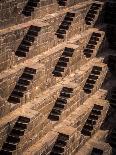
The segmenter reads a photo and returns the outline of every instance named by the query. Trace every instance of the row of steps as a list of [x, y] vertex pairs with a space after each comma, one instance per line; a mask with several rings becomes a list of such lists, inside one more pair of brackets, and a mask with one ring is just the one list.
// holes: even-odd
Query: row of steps
[[36, 74], [36, 69], [31, 68], [27, 67], [26, 67], [23, 72], [21, 76], [19, 78], [15, 86], [15, 87], [11, 93], [8, 99], [8, 102], [15, 104], [20, 103], [21, 101], [21, 99], [24, 95], [25, 91], [27, 91], [28, 87], [33, 79], [35, 74]]
[[64, 19], [60, 25], [56, 33], [54, 34], [56, 34], [58, 38], [63, 39], [64, 39], [65, 36], [67, 31], [70, 27], [73, 21], [74, 16], [75, 18], [75, 13], [67, 12], [64, 18]]
[[39, 0], [28, 0], [28, 1], [22, 12], [22, 14], [23, 14], [27, 17], [32, 15], [32, 11], [33, 13], [35, 9], [35, 7], [37, 7], [39, 2], [41, 1]]
[[93, 24], [97, 14], [98, 14], [98, 12], [101, 8], [102, 5], [97, 3], [93, 3], [91, 7], [90, 8], [90, 9], [87, 14], [85, 18], [85, 21], [87, 25], [92, 25]]
[[94, 127], [96, 124], [99, 117], [100, 114], [101, 116], [101, 111], [103, 110], [103, 106], [102, 106], [95, 104], [91, 112], [90, 113], [90, 114], [84, 126], [83, 127], [82, 131], [81, 129], [81, 134], [85, 135], [86, 136], [91, 136], [92, 132], [92, 131], [94, 128]]
[[99, 33], [93, 32], [89, 41], [86, 47], [83, 52], [86, 57], [86, 58], [90, 58], [92, 55], [94, 51], [94, 50], [96, 47], [101, 37], [101, 33]]
[[65, 106], [67, 103], [67, 101], [71, 96], [73, 92], [73, 89], [72, 88], [64, 87], [63, 87], [58, 98], [57, 99], [53, 108], [48, 117], [48, 119], [52, 120], [53, 121], [58, 121], [62, 112], [65, 107]]
[[107, 135], [107, 134], [106, 130], [103, 130], [99, 129], [95, 132], [94, 136], [93, 134], [90, 138], [87, 138], [87, 141], [85, 143], [79, 150], [75, 155], [111, 155], [112, 149], [109, 144], [104, 141]]
[[60, 155], [64, 154], [65, 150], [66, 147], [69, 140], [69, 135], [64, 135], [66, 134], [59, 133], [59, 134], [55, 143], [50, 154], [51, 155]]
[[23, 135], [24, 137], [25, 131], [27, 128], [29, 121], [30, 123], [30, 118], [25, 117], [21, 116], [19, 116], [15, 124], [10, 133], [9, 135], [8, 133], [8, 135], [5, 142], [4, 143], [0, 152], [1, 155], [12, 155], [12, 152], [16, 150], [17, 148], [18, 143], [20, 143], [20, 140]]
[[[74, 150], [77, 148], [76, 152], [77, 151], [80, 149], [81, 149], [82, 145], [81, 140], [82, 142], [82, 136], [86, 141], [91, 137], [86, 137], [81, 135], [80, 132], [79, 132], [82, 127], [83, 122], [85, 122], [85, 121], [88, 116], [89, 115], [94, 103], [99, 103], [100, 107], [101, 105], [104, 107], [102, 113], [102, 114], [99, 118], [98, 122], [94, 129], [95, 129], [94, 131], [99, 128], [100, 125], [104, 119], [109, 106], [106, 100], [99, 100], [95, 98], [97, 97], [91, 97], [91, 101], [89, 98], [86, 102], [87, 103], [79, 107], [74, 111], [64, 120], [59, 123], [54, 127], [52, 131], [48, 132], [47, 137], [46, 139], [46, 136], [41, 139], [38, 139], [38, 140], [35, 145], [34, 145], [26, 151], [25, 155], [38, 154], [49, 154], [51, 153], [50, 152], [54, 147], [56, 143], [58, 134], [61, 133], [66, 134], [64, 135], [69, 135], [69, 141], [67, 141], [66, 148], [65, 147], [61, 142], [63, 150], [62, 148], [63, 153], [58, 151], [58, 153], [56, 148], [55, 151], [50, 154], [56, 155], [66, 154], [71, 155], [72, 155]], [[98, 146], [93, 144], [95, 143], [92, 143], [92, 144], [90, 147], [89, 153], [90, 155], [93, 147], [97, 147]], [[97, 138], [95, 136], [95, 140], [99, 139], [99, 134], [98, 133]], [[59, 151], [60, 149], [61, 152], [61, 149], [58, 147], [57, 147]], [[77, 154], [80, 155], [84, 155], [84, 153], [83, 151], [83, 154]], [[92, 135], [92, 139], [94, 137], [93, 133]], [[61, 144], [57, 143], [59, 147], [59, 145]], [[85, 153], [85, 155], [87, 155], [87, 153]], [[70, 129], [73, 128], [73, 130]], [[55, 133], [52, 132], [55, 131]], [[105, 150], [104, 147], [103, 150]], [[83, 120], [82, 118], [83, 116]], [[65, 151], [63, 151], [64, 149]]]
[[24, 37], [17, 50], [15, 53], [16, 56], [21, 57], [26, 57], [28, 52], [29, 52], [29, 48], [32, 46], [32, 42], [33, 44], [35, 40], [38, 35], [38, 31], [39, 32], [41, 28], [36, 26], [31, 25], [27, 33]]
[[89, 94], [92, 92], [92, 88], [93, 89], [96, 82], [99, 77], [100, 73], [101, 75], [102, 67], [97, 66], [93, 66], [92, 70], [89, 76], [90, 77], [88, 77], [83, 89], [85, 93]]
[[67, 67], [71, 57], [73, 56], [74, 50], [73, 48], [68, 48], [66, 46], [61, 56], [58, 61], [58, 62], [55, 67], [52, 73], [55, 77], [62, 77], [62, 75], [64, 72], [66, 67]]
[[[72, 6], [75, 8], [78, 5], [80, 7], [82, 6], [79, 3], [82, 1], [73, 0], [74, 1], [68, 0], [35, 0], [28, 0], [19, 2], [17, 1], [14, 5], [14, 1], [12, 0], [11, 3], [13, 3], [12, 8], [11, 5], [7, 5], [7, 7], [5, 6], [6, 4], [4, 2], [0, 1], [1, 5], [1, 16], [2, 22], [0, 26], [1, 28], [2, 29], [19, 24], [25, 23], [33, 19], [37, 19], [37, 18], [41, 20], [41, 18], [45, 17], [46, 15], [48, 16], [54, 14], [56, 12], [60, 12], [65, 10], [65, 7], [62, 7], [60, 10], [60, 6], [67, 4], [67, 10], [69, 10], [71, 5]], [[83, 1], [85, 1], [85, 6], [87, 2], [84, 0]], [[11, 12], [8, 11], [11, 10]], [[13, 11], [13, 15], [12, 13]], [[18, 18], [18, 22], [17, 20]], [[64, 3], [66, 4], [63, 4]], [[8, 15], [10, 16], [7, 16]], [[16, 18], [13, 18], [14, 17]]]
[[[52, 117], [54, 121], [54, 117], [55, 115], [55, 120], [59, 120], [59, 116], [60, 116], [63, 109], [64, 109], [66, 102], [67, 104], [67, 99], [70, 98], [70, 94], [71, 95], [73, 90], [70, 88], [64, 87], [60, 94], [60, 95], [55, 104], [55, 105], [52, 110], [53, 110], [52, 112], [53, 116]], [[13, 90], [10, 97], [12, 98], [12, 95], [19, 96], [19, 97], [23, 97], [19, 92], [23, 93], [24, 92], [27, 90], [27, 86], [29, 85], [31, 80], [33, 80], [33, 76], [36, 73], [30, 74], [30, 71], [29, 74], [28, 74], [24, 72], [19, 79], [18, 83], [16, 84], [15, 89], [18, 91]], [[70, 49], [67, 50], [65, 47], [66, 51], [64, 51], [62, 56], [60, 57], [58, 62], [55, 68], [55, 72], [56, 71], [54, 75], [56, 74], [58, 76], [60, 75], [61, 77], [61, 73], [64, 72], [65, 67], [67, 67], [67, 63], [69, 62], [69, 58], [72, 57], [74, 50]], [[64, 154], [65, 150], [65, 148], [67, 145], [69, 138], [69, 137], [70, 136], [59, 133], [59, 135], [50, 154], [54, 154], [59, 155]], [[29, 48], [34, 41], [34, 40], [37, 35], [37, 33], [31, 33], [31, 37], [25, 37], [30, 39], [29, 40], [27, 38], [26, 42], [24, 38], [23, 42], [21, 48], [17, 49], [20, 51], [24, 50], [26, 53], [29, 52]], [[63, 29], [60, 29], [59, 33], [58, 31], [58, 35], [61, 37], [63, 33], [66, 34], [67, 27], [69, 30], [69, 26], [73, 20], [72, 17], [68, 17], [70, 16], [66, 17], [64, 23], [61, 27], [64, 28], [65, 31], [60, 31]], [[19, 129], [19, 127], [20, 127], [22, 132], [23, 129], [26, 130], [27, 124], [26, 122], [26, 127], [22, 122], [20, 123], [18, 122], [14, 127]], [[20, 142], [16, 139], [12, 139], [10, 135], [10, 139], [8, 136], [8, 143], [15, 143]], [[26, 7], [31, 9], [27, 9], [27, 12], [33, 12], [33, 8], [37, 6], [33, 6], [32, 9], [30, 7]], [[21, 57], [26, 57], [26, 54], [21, 54]], [[8, 148], [9, 150], [9, 146], [4, 145], [6, 146], [2, 148], [4, 149], [5, 147], [5, 149]], [[34, 3], [35, 5], [34, 1], [31, 1], [33, 5]], [[25, 81], [21, 80], [23, 79], [27, 79]], [[96, 109], [94, 109], [95, 114], [96, 113]], [[16, 137], [13, 133], [13, 137], [14, 137], [18, 138]], [[29, 36], [30, 36], [30, 34], [26, 34]], [[18, 136], [24, 136], [22, 135], [18, 134], [20, 135]], [[13, 148], [13, 150], [15, 149], [16, 151], [16, 148]], [[30, 17], [31, 13], [30, 14], [30, 15], [27, 13]], [[58, 115], [57, 119], [56, 116], [56, 115]], [[27, 4], [30, 2], [29, 0]], [[21, 124], [21, 128], [20, 125], [18, 124]], [[40, 2], [38, 1], [36, 1], [36, 2]], [[28, 40], [28, 44], [27, 41], [27, 39]], [[23, 45], [24, 48], [22, 48]], [[15, 101], [14, 98], [13, 100]], [[63, 71], [62, 69], [63, 67]], [[31, 74], [32, 76], [30, 76]], [[28, 82], [29, 80], [29, 84]], [[98, 113], [98, 110], [97, 111]], [[12, 147], [11, 148], [12, 150]]]

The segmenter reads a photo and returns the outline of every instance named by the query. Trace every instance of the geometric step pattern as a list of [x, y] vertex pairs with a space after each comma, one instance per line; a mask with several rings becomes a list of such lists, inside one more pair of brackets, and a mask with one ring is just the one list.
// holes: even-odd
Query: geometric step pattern
[[65, 69], [67, 66], [70, 60], [70, 57], [72, 57], [74, 52], [74, 49], [72, 48], [65, 47], [65, 48], [57, 63], [52, 73], [54, 77], [55, 76], [58, 77], [62, 77], [62, 75], [65, 70]]
[[73, 92], [73, 89], [72, 88], [64, 87], [63, 87], [58, 98], [56, 100], [55, 104], [50, 113], [48, 117], [48, 119], [49, 119], [53, 121], [58, 121], [63, 110], [64, 110], [65, 106], [67, 103], [67, 101], [71, 96]]
[[34, 74], [36, 74], [36, 69], [31, 68], [27, 67], [26, 66], [22, 74], [19, 78], [15, 86], [15, 87], [11, 93], [8, 99], [8, 102], [15, 104], [20, 103], [21, 99], [24, 95], [24, 92], [28, 90], [27, 89], [28, 85], [30, 85], [30, 83], [33, 79], [34, 78]]
[[103, 150], [97, 148], [93, 148], [91, 155], [103, 155]]
[[81, 129], [81, 134], [85, 135], [86, 136], [91, 136], [93, 130], [95, 125], [96, 125], [98, 119], [101, 114], [102, 109], [103, 111], [103, 106], [102, 106], [95, 104], [94, 105], [94, 106], [91, 111], [89, 116], [84, 125], [82, 131]]
[[65, 149], [69, 140], [69, 135], [64, 135], [66, 134], [59, 133], [59, 134], [55, 143], [50, 154], [51, 155], [64, 155], [65, 151]]
[[107, 64], [110, 71], [113, 75], [116, 75], [116, 56], [110, 55], [108, 57], [108, 64]]
[[101, 75], [102, 67], [97, 66], [93, 66], [92, 70], [89, 76], [86, 81], [85, 85], [84, 85], [83, 89], [85, 93], [90, 94], [92, 90], [93, 89], [96, 82], [99, 77], [100, 73]]
[[62, 6], [66, 6], [67, 0], [57, 0], [59, 5]]
[[107, 138], [107, 141], [111, 147], [115, 149], [116, 147], [116, 128], [113, 128], [111, 132], [109, 134]]
[[17, 148], [18, 143], [19, 143], [22, 136], [24, 136], [25, 131], [27, 128], [28, 123], [30, 122], [30, 118], [25, 117], [21, 116], [19, 116], [14, 126], [11, 131], [7, 137], [5, 142], [4, 143], [0, 152], [1, 155], [12, 155], [12, 152], [16, 150]]
[[107, 2], [105, 8], [105, 17], [104, 15], [105, 19], [105, 23], [109, 24], [113, 24], [116, 25], [116, 18], [113, 17], [116, 17], [116, 3], [112, 1], [111, 2]]
[[22, 12], [22, 14], [23, 14], [28, 17], [29, 15], [30, 17], [33, 11], [34, 13], [34, 8], [38, 6], [38, 2], [40, 2], [40, 0], [28, 0], [28, 1]]
[[85, 18], [85, 21], [87, 25], [92, 25], [92, 23], [94, 23], [95, 18], [98, 13], [99, 9], [101, 8], [101, 4], [93, 3], [91, 7], [90, 8], [90, 9], [87, 14]]
[[110, 106], [114, 108], [116, 108], [116, 87], [113, 87], [111, 90], [109, 98]]
[[36, 40], [34, 39], [38, 36], [38, 32], [39, 32], [41, 28], [36, 26], [31, 25], [27, 33], [24, 37], [17, 50], [15, 53], [16, 56], [21, 57], [26, 57], [26, 56], [29, 51], [30, 46], [32, 46], [32, 43]]
[[83, 52], [86, 57], [86, 58], [90, 58], [92, 55], [94, 51], [94, 50], [96, 47], [100, 39], [101, 35], [102, 34], [98, 33], [93, 32], [89, 41], [86, 47]]
[[65, 16], [63, 21], [61, 23], [56, 33], [54, 34], [56, 34], [58, 38], [63, 39], [64, 39], [65, 34], [66, 36], [66, 31], [68, 30], [71, 25], [72, 21], [73, 23], [73, 18], [75, 17], [75, 13], [73, 13], [67, 12]]

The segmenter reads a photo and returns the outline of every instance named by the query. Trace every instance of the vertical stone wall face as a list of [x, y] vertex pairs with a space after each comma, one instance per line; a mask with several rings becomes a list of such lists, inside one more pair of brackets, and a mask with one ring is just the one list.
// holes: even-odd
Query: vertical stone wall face
[[73, 155], [86, 155], [94, 153], [101, 153], [104, 155], [111, 155], [111, 146], [107, 143], [108, 130], [101, 128], [109, 115], [109, 110], [111, 106], [107, 98], [107, 94], [109, 90], [109, 84], [113, 85], [111, 74], [109, 71], [109, 66], [114, 68], [114, 58], [110, 65], [107, 65], [108, 57], [113, 52], [108, 48], [107, 48], [109, 39], [106, 30], [107, 30], [103, 15], [105, 15], [106, 1], [94, 0], [11, 0], [1, 0], [0, 3], [0, 83], [0, 155], [12, 154], [13, 155], [50, 155], [54, 154]]

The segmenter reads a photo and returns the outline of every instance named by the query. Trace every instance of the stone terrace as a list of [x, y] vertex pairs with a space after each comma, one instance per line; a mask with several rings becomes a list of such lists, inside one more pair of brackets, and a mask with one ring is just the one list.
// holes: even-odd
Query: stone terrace
[[[115, 14], [115, 3], [97, 0], [0, 0], [0, 7], [0, 88], [0, 155], [96, 155], [108, 155], [112, 154], [112, 148], [115, 153], [116, 137], [112, 138], [115, 128], [115, 120], [115, 109], [116, 95], [115, 64], [116, 60], [115, 49], [115, 39], [115, 34], [111, 32], [111, 28], [115, 29], [115, 21], [111, 21], [113, 12]], [[106, 10], [111, 8], [111, 14]], [[108, 35], [112, 33], [112, 38]]]

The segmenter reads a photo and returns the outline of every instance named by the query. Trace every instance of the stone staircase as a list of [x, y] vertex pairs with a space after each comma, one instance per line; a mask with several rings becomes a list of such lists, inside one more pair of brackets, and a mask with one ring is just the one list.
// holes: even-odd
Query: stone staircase
[[[115, 53], [113, 53], [114, 47], [110, 49], [110, 48], [114, 43], [112, 38], [115, 38], [115, 33], [112, 37], [108, 34], [111, 32], [111, 27], [115, 27], [114, 23], [109, 23], [112, 17], [112, 13], [109, 14], [106, 8], [110, 8], [112, 12], [112, 3], [98, 0], [25, 0], [27, 1], [13, 0], [0, 0], [0, 15], [1, 19], [0, 26], [0, 43], [1, 47], [0, 60], [0, 74], [1, 72], [0, 81], [0, 155], [90, 155], [108, 155], [112, 154], [112, 147], [114, 150], [114, 145], [115, 141], [112, 137], [112, 130], [116, 130], [115, 129], [104, 127], [113, 115], [110, 116], [110, 112], [111, 107], [115, 111], [116, 91], [115, 80], [111, 80], [115, 75]], [[108, 15], [107, 19], [102, 16], [107, 13]]]

